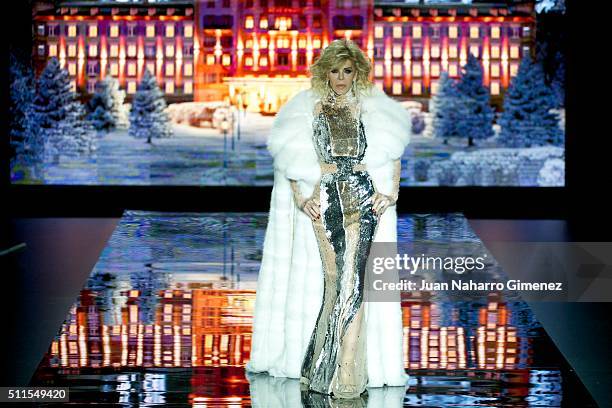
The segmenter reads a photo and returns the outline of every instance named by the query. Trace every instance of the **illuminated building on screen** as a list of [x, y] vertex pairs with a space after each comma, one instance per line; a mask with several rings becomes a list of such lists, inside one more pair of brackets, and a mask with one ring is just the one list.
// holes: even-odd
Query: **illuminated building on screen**
[[535, 27], [534, 6], [530, 1], [517, 4], [412, 3], [365, 0], [212, 0], [132, 0], [34, 1], [34, 60], [37, 73], [41, 71], [49, 58], [56, 57], [71, 76], [74, 88], [85, 94], [92, 94], [97, 80], [109, 75], [117, 78], [129, 97], [134, 93], [145, 69], [151, 70], [169, 102], [220, 100], [227, 98], [253, 111], [273, 112], [298, 90], [309, 87], [308, 67], [331, 40], [349, 37], [364, 50], [373, 62], [373, 81], [391, 95], [409, 98], [426, 98], [436, 91], [437, 81], [442, 71], [447, 70], [452, 77], [457, 77], [470, 51], [482, 61], [485, 85], [489, 87], [492, 95], [501, 95], [517, 71], [521, 57], [532, 50]]
[[533, 2], [517, 2], [513, 5], [490, 3], [458, 4], [449, 2], [430, 4], [407, 4], [398, 1], [376, 3], [373, 18], [374, 82], [392, 96], [428, 97], [435, 94], [440, 73], [446, 70], [451, 78], [458, 78], [470, 52], [479, 59], [483, 68], [484, 85], [488, 87], [493, 98], [509, 86], [510, 78], [516, 75], [522, 56], [532, 53], [535, 36], [535, 12]]

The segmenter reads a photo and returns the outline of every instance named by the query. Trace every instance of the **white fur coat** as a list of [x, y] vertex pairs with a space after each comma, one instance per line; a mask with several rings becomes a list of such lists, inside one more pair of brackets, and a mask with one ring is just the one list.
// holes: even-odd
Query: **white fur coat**
[[[262, 261], [258, 279], [251, 354], [247, 367], [247, 371], [258, 372], [267, 371], [271, 376], [299, 378], [302, 361], [322, 303], [323, 289], [323, 270], [317, 242], [310, 218], [295, 205], [288, 178], [296, 180], [304, 197], [310, 197], [321, 175], [320, 167], [313, 140], [313, 111], [317, 99], [312, 89], [299, 92], [282, 107], [275, 118], [268, 142], [268, 149], [274, 159], [274, 178], [268, 223], [265, 235]], [[410, 139], [410, 113], [380, 90], [373, 88], [371, 94], [362, 98], [362, 118], [368, 145], [363, 159], [378, 191], [388, 195], [393, 189], [393, 160], [401, 157]], [[400, 303], [395, 302], [366, 302], [368, 387], [395, 386], [405, 385], [408, 377], [404, 369], [402, 316]], [[391, 206], [382, 214], [374, 242], [397, 242], [397, 217], [396, 206]]]

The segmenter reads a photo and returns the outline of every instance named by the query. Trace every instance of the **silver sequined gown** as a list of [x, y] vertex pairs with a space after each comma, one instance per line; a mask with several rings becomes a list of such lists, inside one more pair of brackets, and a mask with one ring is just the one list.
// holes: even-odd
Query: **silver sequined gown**
[[303, 383], [309, 384], [308, 389], [322, 394], [332, 394], [336, 398], [357, 398], [366, 388], [367, 380], [365, 318], [363, 298], [365, 265], [378, 223], [378, 217], [372, 210], [372, 197], [375, 192], [373, 182], [363, 163], [353, 169], [354, 165], [361, 163], [367, 147], [366, 138], [361, 120], [359, 103], [353, 95], [342, 100], [333, 95], [316, 105], [313, 136], [323, 174], [314, 194], [320, 198], [322, 216], [313, 222], [322, 260], [324, 275], [324, 294], [323, 303], [303, 361], [301, 373]]

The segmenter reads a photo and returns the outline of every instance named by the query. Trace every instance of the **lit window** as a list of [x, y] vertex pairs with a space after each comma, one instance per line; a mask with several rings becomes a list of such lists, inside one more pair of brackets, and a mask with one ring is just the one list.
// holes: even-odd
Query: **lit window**
[[37, 27], [37, 29], [38, 35], [43, 36], [45, 35], [45, 25], [43, 24], [39, 24]]
[[251, 39], [247, 39], [245, 43], [245, 48], [252, 48], [253, 46], [253, 40]]
[[71, 61], [68, 65], [68, 71], [71, 76], [77, 75], [76, 74], [76, 64], [72, 62]]
[[499, 58], [500, 56], [500, 47], [497, 45], [491, 47], [491, 58]]
[[528, 37], [530, 35], [531, 31], [530, 27], [528, 26], [523, 26], [523, 35], [524, 37]]
[[298, 40], [298, 47], [302, 49], [306, 47], [306, 39], [302, 37]]
[[89, 25], [88, 28], [88, 36], [91, 37], [97, 37], [98, 35], [98, 29], [97, 25]]
[[174, 24], [167, 24], [165, 28], [166, 37], [169, 38], [173, 38], [175, 35], [175, 29]]
[[432, 95], [436, 95], [439, 87], [439, 85], [438, 81], [432, 81], [431, 84], [431, 93]]
[[383, 64], [380, 62], [376, 62], [375, 66], [375, 70], [374, 73], [376, 77], [380, 77], [383, 76], [383, 72], [384, 72], [383, 68]]
[[44, 56], [45, 54], [45, 45], [41, 45], [43, 44], [39, 45], [38, 46], [37, 51], [38, 49], [38, 55], [40, 56]]
[[479, 27], [477, 26], [470, 26], [470, 38], [479, 38]]
[[127, 74], [130, 76], [135, 76], [136, 74], [136, 64], [133, 62], [129, 62], [127, 66]]
[[433, 45], [431, 48], [431, 57], [434, 58], [439, 58], [440, 56], [440, 47], [437, 45]]
[[499, 82], [495, 81], [494, 81], [492, 82], [491, 83], [490, 90], [492, 95], [499, 95], [500, 91], [500, 86]]
[[412, 29], [412, 34], [413, 38], [421, 38], [422, 34], [422, 27], [420, 26], [413, 26]]
[[499, 77], [500, 73], [500, 67], [498, 63], [495, 63], [491, 64], [491, 76], [494, 77]]
[[77, 26], [72, 24], [68, 26], [68, 37], [76, 37], [77, 33]]
[[166, 84], [166, 92], [167, 94], [174, 93], [174, 81], [167, 81]]
[[225, 53], [222, 57], [222, 65], [225, 66], [229, 66], [231, 62], [231, 60], [230, 55], [226, 54]]
[[76, 45], [74, 44], [70, 44], [68, 47], [68, 56], [71, 57], [75, 57], [76, 55]]
[[57, 56], [57, 44], [50, 44], [49, 47], [49, 56], [52, 57]]
[[266, 37], [262, 36], [260, 39], [260, 48], [267, 48], [268, 44], [268, 41]]
[[375, 28], [374, 32], [375, 38], [383, 38], [384, 34], [384, 30], [383, 26], [379, 25], [376, 25]]
[[515, 45], [514, 45], [510, 47], [510, 57], [513, 58], [519, 58], [519, 47]]
[[430, 73], [431, 71], [431, 76], [436, 77], [440, 75], [440, 64], [438, 63], [433, 63], [431, 66], [431, 68]]
[[261, 57], [259, 63], [260, 66], [266, 66], [268, 65], [268, 61], [267, 57], [263, 56], [265, 57]]
[[456, 26], [449, 26], [449, 38], [453, 38], [454, 39], [458, 37], [458, 27]]
[[165, 55], [168, 57], [173, 57], [174, 55], [174, 45], [170, 44], [167, 44], [165, 48]]
[[245, 65], [248, 66], [252, 66], [253, 64], [253, 58], [249, 56], [245, 58]]
[[420, 95], [422, 92], [422, 86], [420, 81], [414, 81], [412, 84], [412, 94], [415, 95]]
[[412, 75], [415, 77], [420, 77], [422, 74], [422, 68], [420, 63], [414, 63], [412, 67]]
[[134, 81], [128, 81], [127, 84], [127, 93], [132, 94], [133, 94], [136, 92], [137, 86], [136, 82]]
[[193, 25], [191, 24], [185, 24], [184, 29], [184, 37], [191, 38], [189, 37], [193, 37]]
[[375, 85], [378, 89], [383, 90], [384, 90], [384, 84], [383, 80], [377, 80], [376, 82], [375, 80]]
[[167, 62], [165, 66], [165, 72], [166, 76], [173, 76], [174, 74], [174, 63], [172, 62]]
[[146, 67], [146, 68], [151, 74], [155, 74], [155, 64], [152, 62], [147, 62]]
[[458, 49], [457, 45], [450, 45], [448, 50], [449, 58], [457, 58], [458, 53]]
[[71, 84], [71, 90], [72, 92], [76, 92], [77, 89], [76, 82], [74, 79], [70, 84]]
[[431, 29], [431, 37], [434, 38], [439, 38], [440, 36], [440, 27], [438, 26], [432, 26]]
[[313, 40], [313, 48], [315, 48], [317, 49], [321, 47], [321, 39], [319, 37], [315, 37]]
[[185, 63], [184, 68], [184, 75], [187, 76], [192, 76], [193, 74], [193, 67], [192, 63]]
[[90, 93], [90, 94], [95, 92], [96, 81], [92, 80], [88, 80], [90, 81], [87, 81], [87, 92]]
[[137, 52], [137, 48], [135, 44], [129, 44], [127, 50], [127, 55], [130, 57], [135, 57]]
[[113, 37], [118, 37], [119, 33], [119, 28], [117, 24], [114, 24], [110, 26], [110, 36]]
[[119, 49], [117, 44], [111, 44], [110, 49], [110, 56], [113, 57], [117, 57], [119, 53]]
[[184, 84], [184, 93], [187, 94], [192, 94], [193, 92], [193, 85], [192, 81], [185, 81]]
[[155, 26], [152, 24], [150, 24], [146, 26], [146, 37], [150, 38], [155, 37]]
[[449, 69], [448, 71], [450, 76], [453, 77], [457, 76], [458, 71], [456, 62], [451, 64], [449, 64]]
[[396, 95], [398, 95], [402, 93], [402, 82], [398, 80], [394, 80], [396, 81], [393, 81], [392, 89], [392, 93]]
[[510, 64], [510, 75], [512, 76], [516, 76], [518, 72], [519, 65], [516, 63], [512, 63], [514, 64]]
[[397, 25], [393, 26], [393, 38], [402, 38], [402, 26], [400, 25]]
[[402, 54], [402, 46], [399, 44], [395, 44], [393, 47], [393, 53], [392, 51], [393, 58], [401, 58]]
[[118, 63], [114, 62], [113, 61], [110, 65], [110, 72], [112, 76], [118, 76], [119, 74], [119, 67]]
[[251, 29], [254, 27], [254, 23], [253, 16], [246, 16], [245, 21], [245, 29]]
[[498, 26], [492, 26], [491, 29], [491, 38], [496, 39], [500, 38], [500, 27]]
[[267, 29], [268, 27], [268, 21], [267, 17], [264, 17], [260, 19], [260, 28], [263, 29]]
[[523, 46], [523, 55], [529, 55], [530, 53], [530, 47], [528, 45], [524, 45], [526, 46]]
[[397, 62], [393, 64], [393, 76], [396, 77], [401, 77], [402, 75], [402, 64]]
[[215, 56], [212, 54], [208, 54], [206, 60], [207, 65], [214, 65], [215, 63]]
[[88, 48], [88, 53], [90, 57], [96, 57], [98, 53], [98, 48], [96, 44], [90, 44]]
[[478, 58], [479, 56], [479, 46], [477, 45], [473, 45], [471, 46], [470, 47], [470, 53], [474, 55], [474, 56]]

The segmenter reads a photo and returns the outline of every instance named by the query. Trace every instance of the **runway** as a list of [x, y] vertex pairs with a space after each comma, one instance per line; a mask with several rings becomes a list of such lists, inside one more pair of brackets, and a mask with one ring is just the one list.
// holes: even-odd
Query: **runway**
[[[146, 406], [169, 404], [215, 407], [253, 406], [264, 407], [301, 406], [298, 380], [269, 377], [264, 374], [246, 376], [244, 368], [249, 358], [253, 309], [267, 213], [166, 213], [126, 211], [58, 331], [32, 378], [31, 385], [70, 386], [70, 402], [75, 403], [120, 404]], [[503, 293], [489, 293], [479, 299], [460, 301], [424, 293], [403, 297], [404, 345], [404, 364], [411, 377], [408, 388], [369, 389], [368, 407], [438, 406], [596, 406], [588, 392], [525, 302], [515, 298], [506, 298]], [[462, 213], [399, 215], [398, 242], [455, 242], [480, 243]]]

